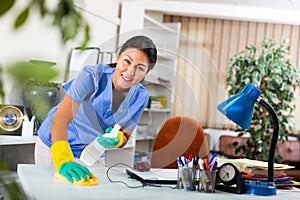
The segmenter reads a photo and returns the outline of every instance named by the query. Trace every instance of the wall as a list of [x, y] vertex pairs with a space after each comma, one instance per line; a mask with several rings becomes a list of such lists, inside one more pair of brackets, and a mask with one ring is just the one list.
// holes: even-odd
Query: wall
[[[51, 22], [50, 19], [42, 20], [40, 18], [39, 13], [30, 13], [29, 18], [24, 27], [17, 31], [12, 28], [13, 27], [14, 19], [19, 11], [22, 10], [29, 0], [23, 1], [16, 1], [16, 5], [14, 5], [13, 10], [0, 18], [0, 53], [0, 64], [5, 67], [6, 66], [17, 60], [26, 60], [35, 59], [48, 60], [57, 62], [56, 68], [60, 71], [60, 76], [54, 81], [61, 82], [62, 80], [64, 71], [67, 64], [68, 55], [71, 48], [80, 45], [81, 40], [80, 36], [75, 40], [66, 44], [61, 42], [58, 30], [51, 26]], [[89, 46], [99, 46], [108, 41], [113, 45], [117, 33], [118, 33], [120, 5], [121, 0], [106, 1], [104, 0], [89, 0], [87, 1], [75, 1], [77, 5], [83, 9], [84, 17], [90, 25], [91, 39]], [[9, 92], [13, 88], [11, 80], [6, 76], [4, 76], [5, 89], [7, 94], [5, 103], [9, 103], [13, 97], [9, 97]], [[56, 5], [57, 0], [50, 0], [45, 2], [51, 6]]]
[[[176, 89], [176, 95], [186, 99], [182, 105], [194, 117], [200, 121], [204, 126], [213, 127], [218, 127], [222, 126], [222, 121], [216, 121], [218, 115], [212, 112], [214, 98], [212, 98], [210, 91], [218, 94], [217, 98], [224, 95], [221, 90], [224, 86], [227, 75], [226, 71], [229, 59], [236, 53], [244, 49], [245, 45], [251, 44], [258, 45], [262, 39], [264, 34], [267, 34], [278, 41], [285, 37], [290, 38], [291, 50], [291, 60], [300, 68], [300, 48], [299, 44], [300, 34], [300, 25], [288, 25], [269, 23], [253, 22], [195, 17], [185, 17], [166, 15], [165, 22], [181, 22], [182, 26], [181, 33], [183, 37], [189, 39], [182, 39], [180, 47], [180, 58], [178, 64], [178, 73], [191, 85], [200, 87], [194, 87], [189, 95], [185, 92], [189, 89], [183, 88], [182, 83], [178, 82]], [[300, 120], [300, 103], [298, 91], [296, 95], [297, 107], [295, 113], [296, 117], [294, 121], [297, 122]], [[191, 94], [199, 97], [197, 101], [192, 101]], [[175, 114], [183, 108], [175, 107]], [[204, 65], [208, 71], [203, 70], [198, 72]], [[300, 124], [296, 123], [297, 130], [300, 130]], [[207, 88], [211, 84], [213, 84], [212, 89]], [[190, 64], [197, 63], [198, 67]], [[191, 59], [186, 61], [187, 56]]]

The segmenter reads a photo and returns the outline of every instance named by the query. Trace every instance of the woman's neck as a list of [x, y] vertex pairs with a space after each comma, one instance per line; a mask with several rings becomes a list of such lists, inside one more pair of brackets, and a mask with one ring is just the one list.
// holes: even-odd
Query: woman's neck
[[130, 88], [126, 89], [123, 89], [119, 90], [114, 87], [114, 84], [112, 84], [112, 113], [115, 113], [118, 109], [126, 97]]
[[112, 87], [113, 91], [121, 92], [122, 93], [126, 93], [131, 89], [129, 88], [124, 89], [120, 87], [115, 83], [114, 84], [114, 80], [112, 83]]

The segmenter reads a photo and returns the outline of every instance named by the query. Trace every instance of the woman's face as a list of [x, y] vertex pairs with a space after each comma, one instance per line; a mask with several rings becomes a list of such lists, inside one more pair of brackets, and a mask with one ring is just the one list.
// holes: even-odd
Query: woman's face
[[113, 76], [113, 82], [116, 89], [120, 89], [120, 90], [129, 88], [134, 85], [141, 81], [146, 75], [148, 71], [149, 66], [149, 62], [147, 57], [146, 54], [139, 50], [138, 49], [130, 48], [131, 49], [126, 49], [117, 59], [117, 64], [116, 69]]

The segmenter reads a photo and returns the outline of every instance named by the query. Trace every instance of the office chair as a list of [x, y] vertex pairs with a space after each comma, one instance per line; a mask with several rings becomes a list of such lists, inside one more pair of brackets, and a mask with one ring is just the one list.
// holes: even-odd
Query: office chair
[[202, 127], [198, 122], [191, 118], [182, 116], [176, 116], [168, 119], [164, 124], [158, 133], [156, 138], [154, 142], [153, 149], [151, 155], [151, 168], [177, 168], [177, 157], [183, 156], [188, 157], [190, 154], [195, 155], [201, 158], [208, 158], [209, 149], [205, 134]]

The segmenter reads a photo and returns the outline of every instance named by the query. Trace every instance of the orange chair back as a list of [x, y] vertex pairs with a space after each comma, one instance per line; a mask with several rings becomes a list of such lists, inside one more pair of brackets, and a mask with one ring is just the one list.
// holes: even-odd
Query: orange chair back
[[167, 120], [158, 133], [154, 143], [153, 148], [151, 155], [151, 168], [177, 168], [177, 157], [183, 156], [188, 157], [190, 154], [195, 155], [201, 158], [208, 158], [209, 150], [208, 145], [205, 134], [201, 125], [195, 120], [191, 118], [182, 116], [175, 116]]

